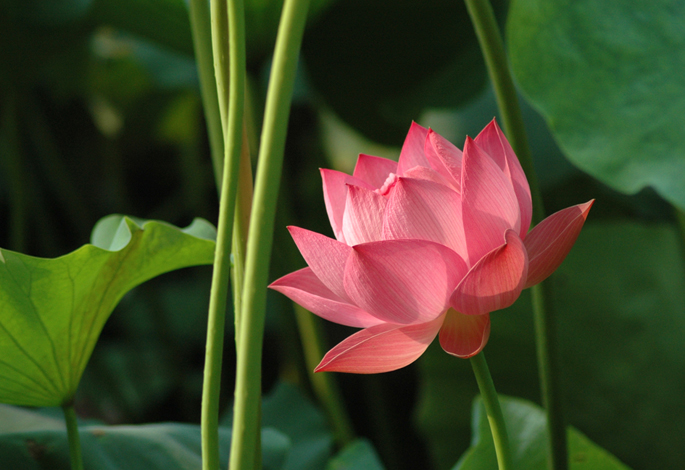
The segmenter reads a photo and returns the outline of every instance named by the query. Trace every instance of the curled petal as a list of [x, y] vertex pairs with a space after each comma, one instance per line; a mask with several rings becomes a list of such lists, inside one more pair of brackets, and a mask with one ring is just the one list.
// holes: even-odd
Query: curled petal
[[380, 324], [381, 321], [355, 306], [346, 302], [331, 291], [322, 283], [310, 268], [304, 268], [287, 275], [272, 283], [269, 287], [283, 294], [306, 309], [325, 319], [340, 324], [360, 328], [364, 328]]
[[303, 257], [318, 279], [329, 289], [344, 301], [349, 302], [349, 298], [346, 293], [343, 284], [345, 264], [353, 249], [343, 243], [337, 241], [320, 234], [301, 228], [290, 226], [288, 228]]
[[469, 265], [473, 264], [488, 252], [502, 244], [502, 234], [510, 228], [519, 233], [521, 220], [518, 201], [511, 182], [492, 159], [472, 139], [467, 138], [464, 150], [462, 170], [462, 208], [463, 220], [469, 254]]
[[493, 250], [477, 262], [469, 271], [452, 294], [450, 301], [450, 306], [459, 312], [468, 315], [479, 315], [511, 306], [519, 296], [527, 279], [528, 265], [527, 253], [524, 244], [513, 230], [508, 230], [505, 234], [505, 244]]
[[490, 155], [493, 160], [509, 177], [512, 183], [519, 204], [521, 215], [521, 227], [518, 235], [524, 240], [530, 226], [532, 215], [532, 202], [530, 190], [527, 179], [518, 159], [505, 136], [494, 118], [476, 138], [475, 142]]
[[557, 269], [570, 251], [578, 236], [584, 224], [594, 200], [564, 209], [553, 214], [534, 227], [525, 239], [524, 243], [528, 253], [529, 262], [528, 277], [525, 284], [525, 288], [535, 285], [543, 281]]
[[439, 333], [439, 340], [442, 347], [449, 354], [462, 358], [469, 358], [479, 353], [487, 343], [490, 333], [490, 318], [489, 314], [477, 315], [466, 315], [458, 312], [453, 309], [449, 309], [445, 315], [445, 319]]
[[398, 169], [397, 174], [403, 177], [405, 172], [414, 167], [418, 166], [429, 167], [429, 164], [425, 156], [424, 151], [425, 143], [428, 132], [428, 130], [413, 121], [403, 145], [398, 163]]
[[362, 187], [371, 190], [375, 189], [371, 185], [358, 178], [334, 170], [322, 169], [320, 171], [323, 183], [324, 200], [330, 222], [335, 236], [337, 240], [344, 243], [345, 241], [342, 228], [344, 211], [347, 198], [348, 185], [353, 185]]
[[386, 240], [353, 246], [345, 268], [344, 285], [347, 294], [353, 303], [374, 316], [390, 323], [403, 324], [415, 324], [433, 320], [446, 310], [449, 296], [466, 271], [466, 266], [460, 256], [448, 247], [427, 240]]
[[446, 139], [430, 129], [425, 144], [425, 154], [428, 161], [432, 168], [449, 181], [456, 191], [460, 192], [461, 175], [462, 151]]
[[364, 154], [360, 154], [357, 160], [353, 174], [353, 176], [367, 183], [374, 188], [379, 188], [383, 186], [386, 180], [391, 173], [397, 173], [397, 162], [384, 158]]
[[345, 339], [328, 352], [317, 367], [314, 372], [329, 371], [368, 374], [393, 371], [411, 364], [425, 351], [437, 334], [443, 321], [443, 315], [429, 322], [407, 326], [403, 326], [391, 324], [383, 324], [364, 329]]
[[383, 221], [383, 217], [387, 201], [385, 197], [375, 192], [356, 186], [349, 186], [348, 191], [342, 228], [346, 244], [350, 245], [354, 245], [362, 243], [381, 240]]
[[383, 230], [383, 237], [387, 239], [417, 239], [430, 240], [450, 247], [463, 258], [468, 257], [461, 215], [461, 199], [458, 193], [449, 187], [429, 181], [404, 178], [400, 178], [390, 198], [386, 209]]

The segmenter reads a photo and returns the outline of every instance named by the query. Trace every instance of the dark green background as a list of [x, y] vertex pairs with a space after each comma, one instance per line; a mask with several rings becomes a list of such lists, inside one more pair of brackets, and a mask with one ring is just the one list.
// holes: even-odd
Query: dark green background
[[[523, 105], [547, 213], [594, 198], [596, 202], [577, 245], [552, 280], [557, 304], [566, 415], [572, 425], [634, 469], [658, 470], [685, 466], [682, 394], [685, 390], [683, 237], [675, 221], [673, 204], [685, 208], [683, 143], [683, 6], [680, 2], [662, 0], [638, 7], [621, 2], [515, 0], [494, 5], [507, 37], [515, 78], [532, 106]], [[182, 0], [10, 0], [0, 10], [0, 246], [38, 256], [58, 257], [87, 242], [95, 221], [109, 213], [123, 213], [185, 226], [197, 215], [216, 222], [217, 201], [192, 54], [186, 7]], [[332, 166], [336, 132], [351, 132], [352, 152], [334, 163], [348, 170], [359, 152], [372, 153], [372, 142], [392, 146], [379, 151], [396, 158], [411, 120], [434, 127], [461, 147], [466, 134], [474, 136], [497, 112], [465, 8], [459, 2], [353, 1], [315, 1], [305, 36], [287, 145], [272, 270], [272, 279], [303, 265], [284, 227], [293, 224], [330, 235], [317, 168]], [[152, 280], [127, 295], [108, 322], [87, 369], [75, 404], [80, 416], [108, 423], [198, 422], [210, 269], [193, 267]], [[467, 361], [451, 358], [434, 345], [418, 363], [398, 372], [374, 376], [337, 375], [358, 434], [370, 440], [387, 469], [451, 468], [471, 442], [471, 404], [478, 391]], [[499, 392], [539, 402], [531, 316], [527, 292], [512, 308], [492, 314], [493, 333], [485, 351]], [[306, 395], [310, 393], [290, 304], [275, 293], [269, 297], [264, 366], [267, 393], [281, 381], [295, 382]], [[248, 66], [252, 116], [252, 154], [256, 156], [257, 132], [281, 2], [247, 0]], [[234, 349], [227, 340], [222, 404], [228, 412], [232, 395]], [[351, 332], [336, 325], [326, 325], [331, 345]], [[373, 461], [366, 440], [357, 450]]]

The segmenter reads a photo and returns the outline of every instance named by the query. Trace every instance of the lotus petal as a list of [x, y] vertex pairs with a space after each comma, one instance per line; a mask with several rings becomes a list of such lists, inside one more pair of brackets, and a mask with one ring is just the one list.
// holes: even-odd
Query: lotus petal
[[447, 309], [447, 303], [449, 296], [466, 271], [466, 267], [460, 256], [448, 247], [427, 240], [384, 240], [386, 241], [368, 243], [354, 246], [345, 266], [344, 282], [345, 290], [354, 304], [384, 321], [399, 324], [415, 324], [433, 320]]
[[402, 326], [387, 323], [364, 329], [345, 339], [328, 352], [316, 368], [314, 372], [329, 371], [368, 374], [393, 371], [411, 364], [425, 351], [437, 334], [443, 321], [442, 315], [432, 321], [408, 326]]
[[320, 171], [323, 183], [324, 200], [330, 222], [335, 236], [337, 240], [344, 243], [345, 241], [342, 229], [344, 211], [347, 198], [348, 185], [353, 185], [362, 187], [371, 190], [375, 189], [371, 185], [358, 178], [334, 170], [322, 169]]
[[467, 315], [460, 313], [453, 309], [449, 309], [445, 315], [445, 319], [439, 333], [439, 340], [442, 347], [449, 354], [462, 358], [469, 358], [479, 353], [487, 343], [490, 332], [490, 318], [489, 314], [477, 315]]
[[557, 269], [570, 251], [578, 236], [584, 224], [594, 200], [564, 209], [549, 216], [531, 230], [524, 242], [528, 255], [529, 262], [528, 277], [524, 288], [530, 287], [543, 281]]
[[404, 173], [402, 177], [407, 178], [430, 181], [440, 184], [455, 191], [456, 191], [454, 184], [449, 180], [433, 169], [428, 167], [416, 166], [409, 170]]
[[288, 228], [301, 254], [318, 279], [329, 289], [344, 301], [349, 302], [349, 298], [346, 293], [343, 284], [345, 264], [349, 256], [352, 252], [352, 248], [343, 243], [337, 241], [320, 234], [290, 225]]
[[521, 220], [518, 202], [511, 182], [493, 161], [472, 139], [467, 138], [464, 151], [462, 171], [462, 208], [463, 220], [469, 254], [469, 264], [471, 265], [493, 249], [502, 244], [502, 237], [506, 230], [511, 229], [519, 233], [521, 225]]
[[519, 296], [527, 279], [528, 265], [527, 253], [523, 242], [513, 230], [508, 230], [505, 234], [505, 244], [493, 250], [477, 262], [464, 277], [452, 295], [450, 301], [450, 305], [459, 312], [469, 315], [480, 315], [510, 306]]
[[403, 176], [405, 172], [414, 167], [419, 166], [430, 167], [424, 153], [424, 148], [428, 130], [413, 121], [403, 145], [398, 163], [398, 175]]
[[518, 159], [494, 118], [482, 132], [476, 137], [475, 141], [482, 149], [486, 151], [495, 162], [509, 177], [512, 183], [519, 204], [521, 215], [521, 224], [519, 235], [524, 240], [530, 226], [532, 215], [532, 202], [530, 190], [527, 179]]
[[390, 198], [386, 209], [383, 230], [383, 237], [387, 239], [419, 239], [430, 240], [450, 247], [464, 259], [468, 256], [461, 215], [461, 199], [458, 193], [449, 187], [426, 180], [418, 180], [401, 177]]
[[383, 217], [387, 202], [387, 198], [375, 192], [356, 186], [350, 185], [348, 189], [347, 200], [342, 227], [345, 240], [348, 245], [357, 245], [357, 244], [381, 240], [383, 224]]
[[446, 139], [431, 129], [428, 132], [424, 150], [427, 159], [432, 168], [448, 180], [455, 190], [460, 192], [461, 182], [461, 177], [462, 151]]
[[327, 320], [344, 325], [360, 328], [364, 328], [382, 323], [382, 321], [353, 305], [346, 302], [331, 291], [321, 282], [311, 269], [307, 267], [289, 274], [272, 283], [269, 287], [283, 294], [306, 309]]
[[353, 176], [367, 183], [374, 188], [379, 188], [383, 186], [388, 177], [392, 173], [397, 173], [397, 162], [389, 159], [363, 154], [359, 154], [353, 174]]

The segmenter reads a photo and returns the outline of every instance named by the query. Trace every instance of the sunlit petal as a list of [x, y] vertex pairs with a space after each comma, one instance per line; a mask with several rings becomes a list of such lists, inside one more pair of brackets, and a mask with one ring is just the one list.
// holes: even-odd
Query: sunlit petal
[[416, 166], [430, 167], [424, 153], [424, 148], [428, 130], [413, 121], [403, 145], [398, 163], [398, 175], [403, 176], [406, 171]]
[[449, 354], [462, 358], [469, 358], [479, 353], [487, 343], [490, 332], [490, 319], [489, 314], [477, 315], [465, 315], [450, 308], [445, 315], [445, 319], [439, 333], [439, 340], [442, 347]]
[[452, 294], [450, 304], [455, 310], [468, 315], [478, 315], [509, 307], [519, 296], [527, 278], [528, 264], [527, 254], [524, 244], [513, 230], [508, 230], [505, 235], [505, 244], [493, 250], [477, 262], [469, 271]]
[[331, 291], [322, 283], [310, 268], [304, 268], [287, 275], [272, 283], [269, 287], [283, 294], [306, 309], [331, 322], [353, 327], [364, 328], [382, 323], [382, 321], [353, 305], [346, 302]]
[[432, 321], [415, 325], [401, 326], [387, 323], [364, 329], [345, 339], [327, 353], [314, 372], [330, 371], [367, 374], [393, 371], [411, 364], [425, 351], [437, 334], [443, 321], [442, 315]]
[[422, 240], [388, 240], [354, 246], [345, 268], [344, 281], [345, 290], [353, 303], [371, 314], [388, 322], [400, 324], [422, 323], [434, 319], [446, 310], [448, 298], [467, 269], [459, 255], [449, 248], [433, 242]]
[[397, 173], [397, 162], [384, 158], [363, 154], [359, 154], [353, 174], [353, 176], [367, 183], [374, 188], [378, 188], [382, 187], [388, 177], [392, 173]]
[[454, 189], [460, 192], [461, 180], [462, 151], [446, 139], [430, 129], [425, 144], [425, 154], [428, 161], [432, 168], [443, 176], [452, 185]]
[[449, 187], [429, 181], [401, 178], [390, 197], [386, 210], [383, 231], [383, 237], [387, 239], [419, 239], [430, 240], [450, 247], [464, 259], [468, 256], [461, 214], [461, 199], [458, 193]]
[[384, 213], [387, 202], [387, 198], [375, 192], [356, 186], [350, 186], [348, 190], [347, 201], [343, 218], [343, 234], [348, 245], [354, 245], [362, 243], [381, 240]]
[[471, 139], [467, 138], [464, 151], [462, 170], [462, 213], [469, 254], [469, 264], [472, 264], [493, 249], [501, 245], [504, 232], [509, 229], [520, 232], [520, 214], [517, 199], [511, 182], [504, 174], [493, 160], [476, 144]]
[[330, 290], [345, 301], [349, 300], [344, 288], [343, 283], [345, 264], [352, 250], [349, 246], [320, 234], [290, 225], [288, 228], [301, 254], [318, 279]]
[[594, 200], [586, 203], [570, 207], [555, 213], [548, 217], [530, 231], [524, 242], [528, 254], [529, 262], [528, 277], [524, 288], [530, 287], [543, 281], [557, 269], [570, 251], [578, 236], [584, 224]]
[[530, 226], [532, 215], [532, 202], [530, 190], [527, 179], [518, 159], [494, 118], [476, 138], [475, 142], [490, 155], [493, 160], [509, 177], [512, 183], [518, 202], [521, 214], [521, 224], [519, 235], [524, 240]]
[[347, 198], [348, 185], [353, 185], [362, 187], [371, 190], [375, 189], [370, 185], [362, 180], [338, 171], [325, 169], [320, 170], [323, 183], [324, 200], [329, 220], [335, 236], [338, 241], [345, 242], [342, 228], [344, 211]]

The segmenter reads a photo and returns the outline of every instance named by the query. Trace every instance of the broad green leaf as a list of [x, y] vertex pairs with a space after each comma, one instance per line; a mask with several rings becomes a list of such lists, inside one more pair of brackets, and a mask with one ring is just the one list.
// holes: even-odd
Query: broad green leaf
[[[567, 421], [631, 467], [649, 470], [679, 468], [685, 459], [680, 422], [685, 421], [682, 398], [685, 387], [683, 344], [685, 336], [685, 275], [682, 249], [676, 230], [667, 224], [599, 223], [589, 220], [570, 254], [551, 279], [556, 305], [563, 391]], [[467, 425], [470, 403], [478, 391], [470, 364], [446, 355], [437, 344], [433, 344], [419, 361], [421, 385], [417, 420], [438, 469], [450, 468], [468, 445], [470, 433]], [[539, 394], [532, 314], [529, 297], [526, 292], [513, 307], [491, 314], [492, 332], [485, 352], [497, 390], [502, 393], [539, 401]]]
[[33, 406], [58, 406], [71, 400], [103, 326], [121, 297], [135, 286], [162, 273], [189, 266], [213, 263], [213, 230], [207, 222], [197, 218], [188, 228], [182, 230], [167, 224], [155, 221], [136, 221], [127, 217], [115, 215], [102, 219], [93, 230], [92, 243], [64, 256], [53, 259], [38, 258], [6, 250], [0, 250], [0, 402]]
[[[544, 410], [538, 406], [524, 400], [500, 396], [500, 403], [508, 431], [513, 464], [513, 468], [524, 470], [547, 470], [547, 445], [546, 422]], [[454, 470], [494, 470], [498, 469], [492, 435], [483, 403], [479, 398], [473, 405], [473, 441], [471, 447], [456, 466]], [[569, 427], [567, 433], [570, 470], [629, 470], [626, 466], [608, 452], [596, 445], [576, 429]]]
[[[182, 470], [202, 468], [200, 426], [177, 423], [162, 423], [132, 426], [79, 425], [79, 429], [84, 463], [84, 467], [90, 470], [149, 470], [153, 469]], [[38, 411], [31, 411], [0, 404], [0, 455], [3, 469], [42, 470], [70, 470], [69, 455], [66, 430], [62, 420]], [[290, 445], [289, 439], [281, 433], [271, 428], [263, 428], [262, 433], [262, 461], [265, 470], [281, 470]], [[222, 462], [228, 461], [230, 442], [230, 430], [222, 427], [219, 431], [220, 457]]]
[[364, 439], [358, 439], [348, 445], [335, 457], [329, 461], [326, 470], [382, 470], [385, 468], [382, 464], [376, 452], [370, 442]]
[[682, 243], [673, 227], [662, 224], [609, 223], [587, 227], [574, 248], [575, 254], [562, 263], [555, 287], [559, 337], [567, 415], [571, 422], [632, 467], [653, 470], [679, 468], [685, 460], [681, 422], [685, 422], [685, 408], [682, 403], [685, 386], [685, 355], [683, 349], [685, 334], [685, 277]]
[[541, 112], [566, 155], [580, 168], [619, 191], [631, 194], [651, 185], [661, 196], [685, 209], [685, 158], [685, 140], [681, 137], [685, 124], [685, 56], [682, 52], [685, 48], [685, 3], [673, 0], [658, 0], [637, 5], [620, 0], [597, 2], [589, 0], [514, 0], [511, 5], [507, 28], [511, 62], [517, 81], [534, 106]]

